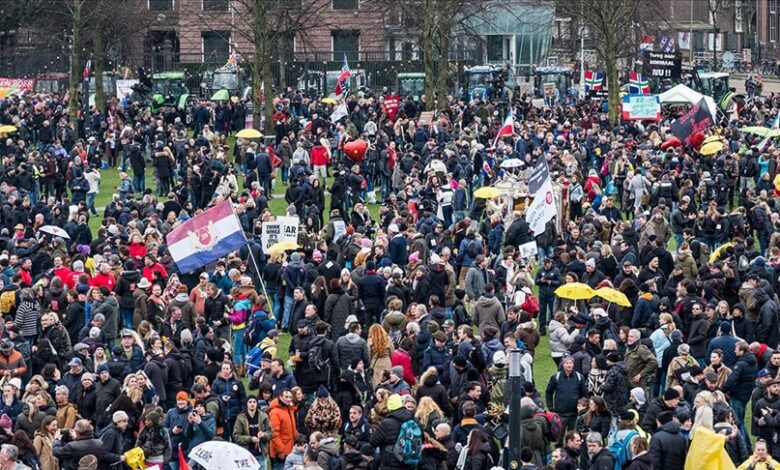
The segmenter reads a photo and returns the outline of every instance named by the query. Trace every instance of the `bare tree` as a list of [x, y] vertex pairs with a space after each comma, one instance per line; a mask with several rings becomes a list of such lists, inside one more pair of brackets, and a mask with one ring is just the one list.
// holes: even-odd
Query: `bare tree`
[[514, 2], [491, 0], [376, 0], [381, 7], [393, 12], [404, 12], [404, 27], [407, 32], [417, 32], [421, 51], [425, 78], [426, 110], [442, 109], [447, 103], [447, 90], [451, 72], [450, 61], [450, 51], [453, 39], [459, 36], [479, 36], [474, 30], [475, 25], [486, 24], [485, 16], [489, 17], [499, 11], [503, 14], [514, 15], [511, 7]]
[[618, 109], [619, 105], [619, 73], [618, 64], [620, 60], [632, 57], [636, 54], [637, 38], [642, 31], [656, 31], [663, 24], [664, 10], [669, 4], [655, 0], [558, 0], [557, 7], [559, 16], [572, 18], [575, 25], [581, 24], [591, 30], [595, 40], [595, 50], [605, 69], [608, 89], [609, 116], [611, 123], [616, 124], [619, 119]]
[[[274, 110], [272, 104], [274, 97], [271, 64], [273, 60], [285, 41], [294, 38], [304, 44], [307, 42], [306, 31], [323, 25], [321, 15], [329, 6], [329, 2], [321, 0], [293, 0], [289, 1], [271, 0], [232, 0], [235, 15], [231, 15], [229, 29], [239, 38], [243, 39], [249, 46], [242, 48], [240, 42], [234, 40], [233, 48], [247, 59], [252, 72], [253, 90], [253, 109], [255, 126], [259, 125], [263, 101], [265, 105], [265, 124], [267, 133], [273, 129], [272, 117]], [[225, 18], [217, 19], [205, 13], [202, 17], [202, 22], [215, 30], [217, 26], [226, 27]], [[263, 97], [258, 92], [262, 83]]]

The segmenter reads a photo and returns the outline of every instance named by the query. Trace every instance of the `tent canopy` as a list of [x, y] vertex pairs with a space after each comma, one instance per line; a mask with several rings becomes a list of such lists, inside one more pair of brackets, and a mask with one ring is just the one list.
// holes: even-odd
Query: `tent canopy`
[[683, 84], [679, 84], [663, 93], [658, 96], [661, 104], [697, 104], [703, 97], [714, 120], [717, 119], [717, 105], [711, 97], [702, 95]]

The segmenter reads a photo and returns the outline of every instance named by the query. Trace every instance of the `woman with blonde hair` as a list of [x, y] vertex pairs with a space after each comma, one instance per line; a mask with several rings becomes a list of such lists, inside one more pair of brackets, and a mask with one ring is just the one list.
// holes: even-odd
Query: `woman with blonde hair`
[[382, 326], [378, 324], [373, 324], [369, 329], [368, 334], [369, 362], [369, 367], [373, 372], [373, 383], [377, 384], [381, 383], [383, 371], [388, 370], [392, 367], [391, 359], [391, 355], [393, 351], [393, 347], [388, 334]]
[[440, 420], [446, 419], [442, 410], [431, 397], [425, 396], [418, 401], [415, 417], [421, 425], [424, 432], [434, 436], [434, 423]]
[[378, 425], [389, 413], [387, 406], [387, 402], [391, 394], [390, 391], [384, 388], [378, 388], [374, 394], [374, 403], [375, 403], [370, 412], [370, 418], [369, 420], [372, 425]]

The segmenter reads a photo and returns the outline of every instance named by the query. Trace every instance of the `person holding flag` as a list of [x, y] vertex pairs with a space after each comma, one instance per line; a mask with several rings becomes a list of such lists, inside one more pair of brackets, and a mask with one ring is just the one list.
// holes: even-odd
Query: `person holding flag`
[[338, 78], [335, 89], [335, 94], [344, 98], [349, 95], [350, 87], [349, 81], [351, 74], [346, 53], [344, 53], [343, 62], [342, 66], [341, 73]]

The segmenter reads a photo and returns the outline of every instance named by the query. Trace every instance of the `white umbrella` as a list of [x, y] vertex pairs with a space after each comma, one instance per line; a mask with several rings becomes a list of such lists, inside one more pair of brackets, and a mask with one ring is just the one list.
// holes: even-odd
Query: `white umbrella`
[[46, 225], [39, 228], [40, 232], [46, 233], [63, 238], [70, 239], [70, 237], [66, 231], [60, 227], [52, 225]]
[[247, 450], [235, 444], [223, 441], [207, 441], [195, 447], [189, 454], [190, 459], [202, 466], [206, 470], [233, 470], [237, 469], [248, 470], [259, 470], [260, 464], [254, 456]]
[[433, 161], [432, 159], [425, 169], [426, 173], [430, 171], [445, 173], [447, 173], [447, 168], [444, 162], [435, 158]]
[[516, 158], [512, 158], [510, 159], [505, 160], [500, 164], [501, 168], [515, 168], [523, 166], [525, 164], [523, 160]]

